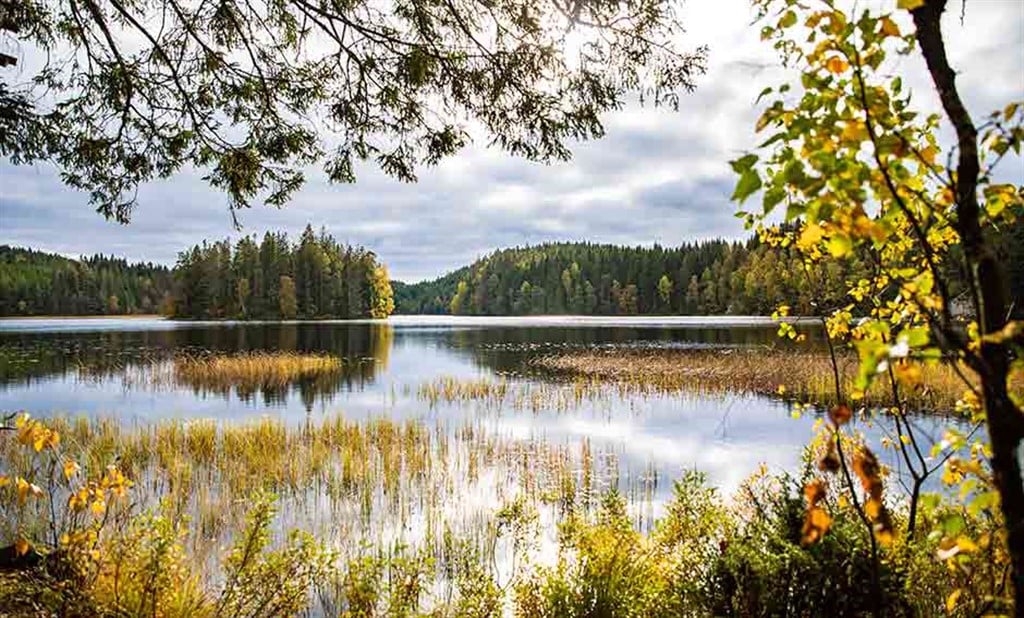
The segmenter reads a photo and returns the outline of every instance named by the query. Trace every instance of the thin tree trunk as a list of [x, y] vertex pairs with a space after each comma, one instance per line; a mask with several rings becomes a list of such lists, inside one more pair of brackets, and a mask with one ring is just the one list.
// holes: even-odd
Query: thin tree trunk
[[[946, 114], [956, 130], [959, 151], [956, 174], [956, 224], [969, 268], [970, 281], [978, 300], [978, 317], [981, 336], [1000, 331], [1007, 323], [1006, 276], [982, 235], [977, 189], [980, 166], [977, 144], [977, 130], [957, 91], [954, 72], [948, 63], [940, 23], [946, 0], [929, 0], [911, 13], [917, 30], [916, 36]], [[1024, 417], [1009, 397], [1007, 386], [1009, 367], [1009, 351], [1005, 343], [983, 342], [978, 366], [992, 452], [991, 464], [996, 488], [1001, 497], [1001, 507], [1008, 533], [1008, 546], [1012, 563], [1016, 615], [1024, 615], [1024, 484], [1017, 452], [1024, 434]]]

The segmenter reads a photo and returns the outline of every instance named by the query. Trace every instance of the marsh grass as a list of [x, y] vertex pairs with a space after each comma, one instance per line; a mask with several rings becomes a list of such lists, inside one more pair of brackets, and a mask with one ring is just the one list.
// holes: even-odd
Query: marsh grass
[[300, 380], [326, 376], [336, 376], [343, 371], [343, 359], [327, 355], [286, 352], [250, 352], [236, 355], [213, 355], [181, 356], [173, 360], [174, 373], [181, 382], [214, 390], [221, 390], [232, 387], [247, 391], [269, 387], [283, 387]]
[[[442, 552], [444, 538], [453, 534], [481, 548], [490, 545], [493, 511], [507, 501], [521, 498], [563, 512], [591, 505], [591, 495], [619, 485], [617, 458], [612, 450], [591, 454], [590, 443], [551, 443], [543, 440], [505, 438], [472, 421], [455, 426], [378, 418], [355, 420], [338, 415], [315, 422], [292, 424], [269, 418], [239, 423], [208, 420], [164, 421], [152, 424], [125, 423], [113, 418], [53, 420], [68, 456], [82, 463], [85, 474], [94, 475], [114, 461], [136, 484], [133, 497], [143, 509], [162, 505], [171, 519], [188, 518], [191, 523], [190, 549], [197, 563], [217, 563], [210, 554], [233, 537], [244, 524], [245, 504], [259, 492], [273, 492], [281, 501], [280, 529], [303, 528], [356, 553], [364, 548], [413, 544], [434, 555]], [[31, 465], [25, 454], [7, 441], [0, 441], [0, 455], [13, 473], [20, 474]], [[16, 520], [4, 517], [4, 527]]]
[[462, 406], [472, 403], [478, 406], [477, 411], [500, 413], [506, 411], [539, 413], [544, 412], [574, 412], [585, 406], [610, 406], [612, 402], [610, 398], [619, 389], [611, 388], [602, 380], [579, 379], [568, 385], [559, 383], [518, 381], [505, 379], [477, 379], [467, 380], [452, 376], [443, 376], [422, 384], [416, 390], [416, 397], [433, 408], [441, 404]]
[[[673, 394], [682, 393], [747, 393], [827, 406], [835, 403], [835, 391], [831, 360], [822, 353], [734, 349], [724, 350], [658, 350], [601, 349], [574, 351], [539, 357], [532, 361], [533, 367], [559, 377], [575, 379], [577, 390], [600, 384], [614, 385], [623, 395], [651, 393]], [[901, 385], [901, 396], [910, 410], [952, 414], [958, 401], [969, 387], [955, 368], [945, 363], [921, 366], [920, 381], [912, 387]], [[860, 399], [860, 404], [870, 408], [882, 408], [894, 405], [887, 379], [881, 379]], [[843, 393], [853, 393], [858, 359], [848, 354], [838, 359]]]

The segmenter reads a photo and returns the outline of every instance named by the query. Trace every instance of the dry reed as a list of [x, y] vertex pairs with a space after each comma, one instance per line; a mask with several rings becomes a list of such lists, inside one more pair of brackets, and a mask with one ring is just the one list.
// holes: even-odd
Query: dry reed
[[[616, 385], [627, 393], [732, 392], [778, 397], [821, 405], [832, 405], [837, 401], [831, 359], [822, 353], [733, 349], [725, 350], [646, 350], [612, 349], [578, 351], [540, 357], [532, 362], [536, 368], [559, 375]], [[956, 402], [969, 387], [956, 369], [947, 363], [921, 366], [920, 384], [912, 388], [900, 385], [900, 397], [911, 410], [946, 413], [954, 411]], [[864, 396], [860, 403], [868, 407], [889, 407], [894, 404], [888, 376], [882, 376]], [[857, 370], [857, 358], [844, 354], [837, 361], [843, 393], [847, 396], [852, 393]]]
[[246, 390], [252, 390], [263, 387], [284, 387], [298, 380], [340, 373], [342, 369], [342, 360], [334, 356], [285, 352], [251, 352], [238, 355], [185, 356], [174, 359], [174, 371], [179, 380], [189, 384], [214, 390], [227, 388], [231, 386]]

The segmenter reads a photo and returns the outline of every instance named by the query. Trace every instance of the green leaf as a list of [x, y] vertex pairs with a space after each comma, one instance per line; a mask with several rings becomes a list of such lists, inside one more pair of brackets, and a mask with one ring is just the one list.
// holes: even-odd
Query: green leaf
[[805, 214], [806, 210], [805, 206], [799, 203], [793, 202], [788, 205], [787, 208], [785, 218], [786, 216], [786, 221], [791, 221]]
[[758, 160], [758, 155], [754, 154], [748, 154], [740, 158], [729, 162], [734, 172], [742, 174], [750, 170]]
[[773, 187], [765, 192], [763, 200], [763, 208], [765, 213], [767, 213], [774, 209], [785, 197], [785, 191], [779, 187]]
[[747, 169], [742, 172], [731, 199], [740, 203], [744, 201], [751, 195], [760, 189], [762, 184], [759, 174], [754, 169]]
[[917, 327], [905, 329], [900, 336], [906, 338], [908, 345], [912, 348], [916, 348], [921, 347], [927, 344], [929, 340], [929, 331], [928, 327], [921, 326], [923, 327]]

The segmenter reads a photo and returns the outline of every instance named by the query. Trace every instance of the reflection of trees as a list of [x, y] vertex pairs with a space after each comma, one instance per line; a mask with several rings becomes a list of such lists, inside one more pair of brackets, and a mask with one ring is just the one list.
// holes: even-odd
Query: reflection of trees
[[[96, 380], [117, 380], [129, 374], [141, 375], [154, 374], [162, 367], [168, 367], [175, 356], [183, 354], [230, 354], [264, 351], [328, 354], [343, 359], [342, 369], [334, 375], [305, 377], [288, 384], [269, 384], [238, 391], [238, 396], [248, 401], [258, 396], [266, 403], [278, 403], [294, 390], [308, 407], [318, 399], [328, 398], [338, 391], [362, 387], [386, 367], [393, 338], [392, 326], [380, 323], [332, 323], [203, 324], [187, 325], [172, 330], [75, 333], [0, 333], [0, 385], [30, 384], [38, 380], [64, 375]], [[204, 387], [197, 390], [194, 385], [178, 384], [192, 388], [194, 392], [211, 393], [217, 390]], [[133, 380], [131, 386], [140, 386], [140, 380]]]

